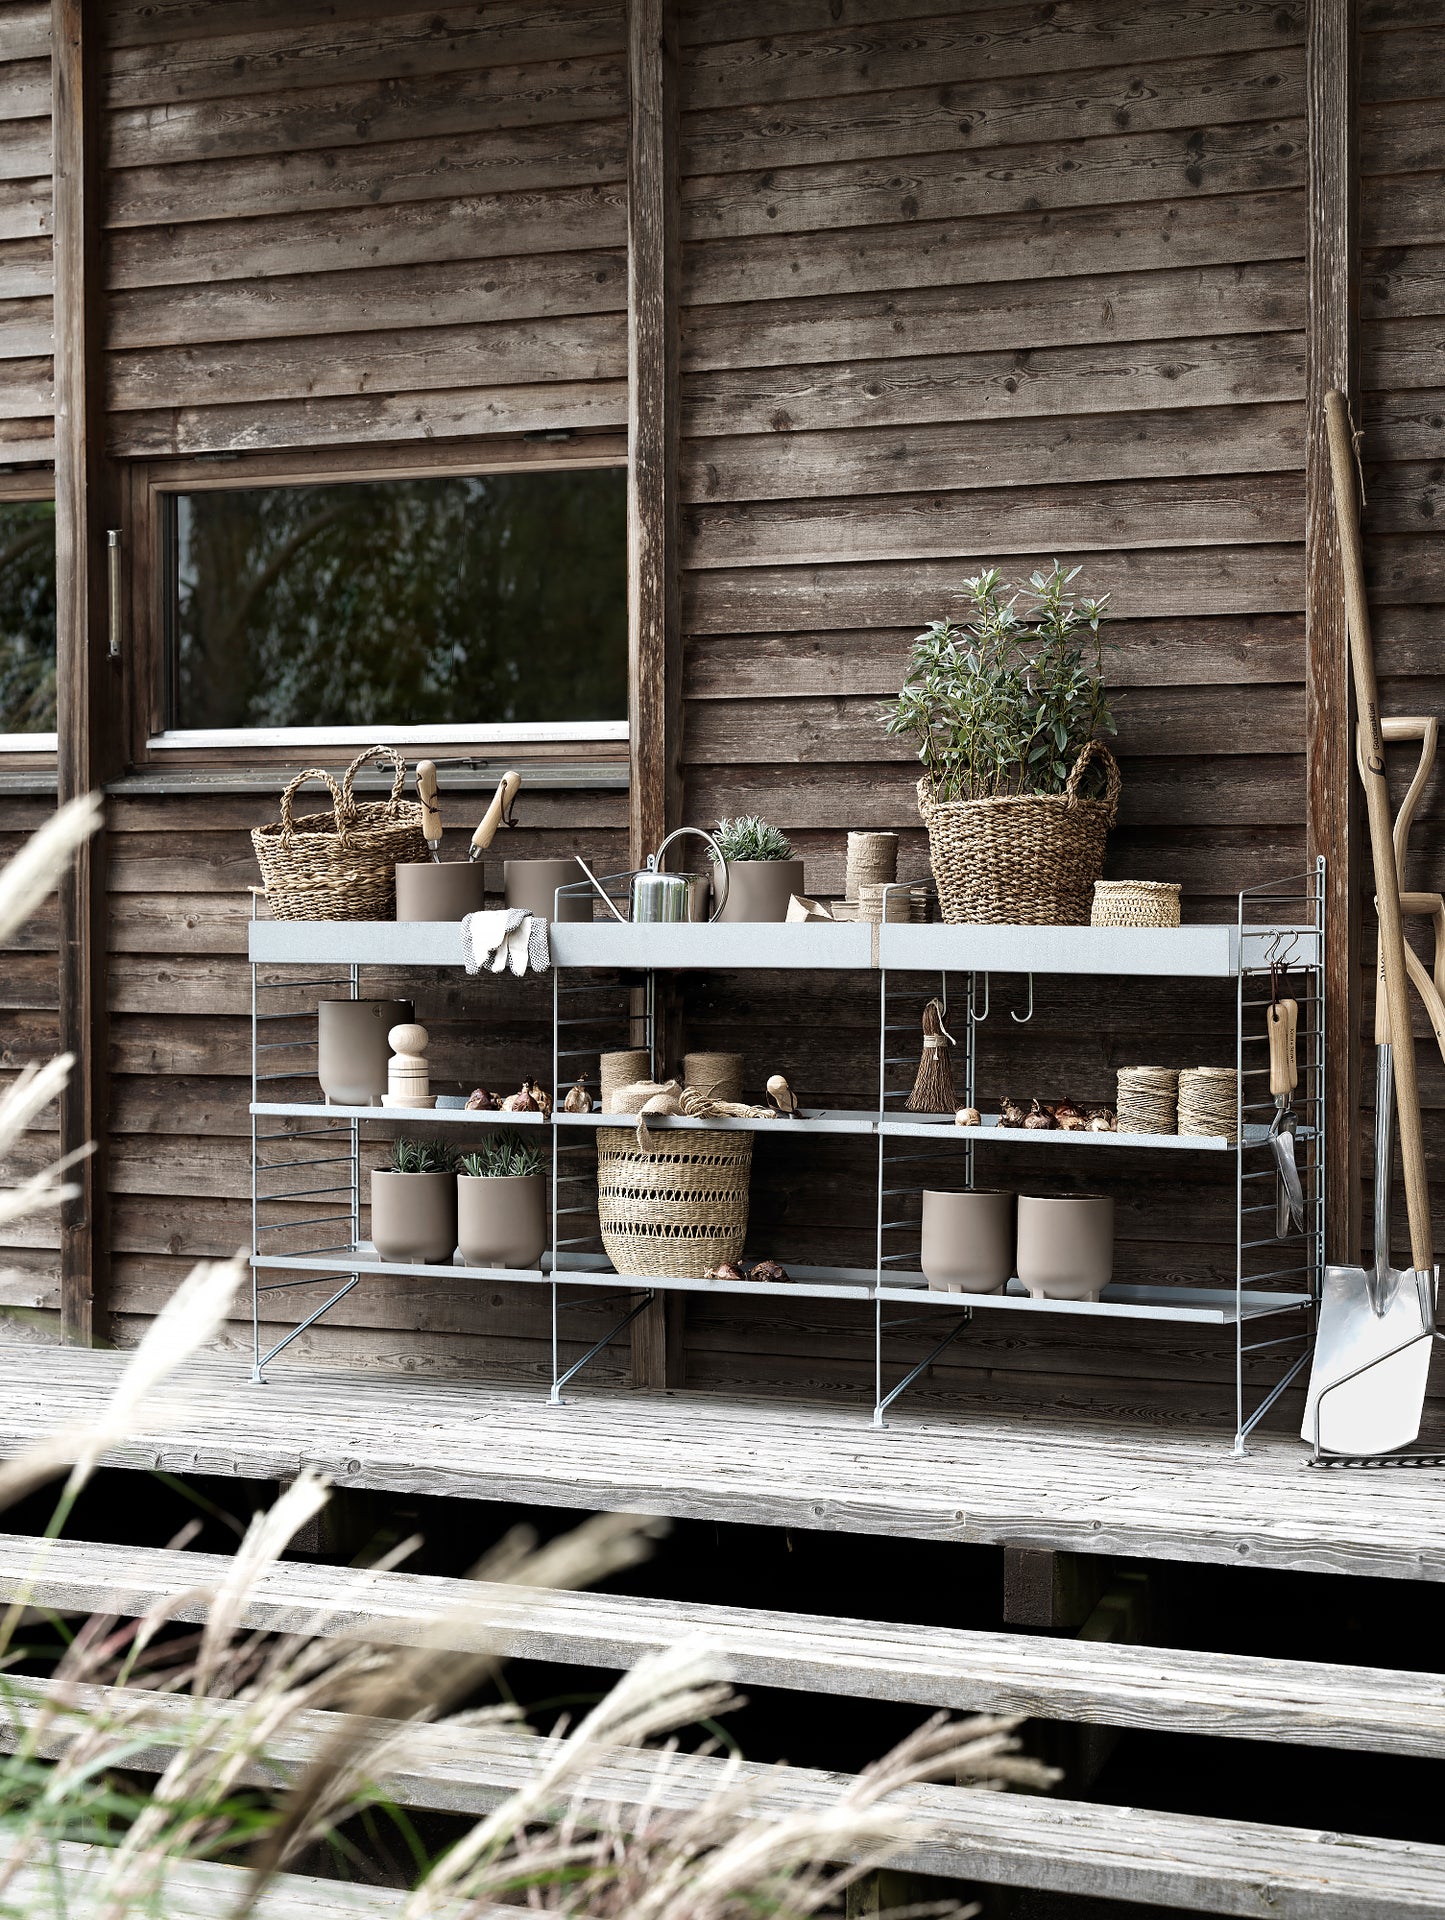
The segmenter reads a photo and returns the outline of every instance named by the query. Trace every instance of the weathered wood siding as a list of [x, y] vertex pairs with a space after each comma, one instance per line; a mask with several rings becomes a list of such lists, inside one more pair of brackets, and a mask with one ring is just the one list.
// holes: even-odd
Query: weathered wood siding
[[122, 455], [314, 446], [625, 424], [625, 74], [621, 0], [551, 0], [446, 8], [239, 5], [186, 0], [178, 5], [120, 4], [111, 10], [107, 67], [112, 447]]
[[51, 247], [50, 11], [48, 0], [0, 0], [0, 464], [53, 460], [52, 266]]

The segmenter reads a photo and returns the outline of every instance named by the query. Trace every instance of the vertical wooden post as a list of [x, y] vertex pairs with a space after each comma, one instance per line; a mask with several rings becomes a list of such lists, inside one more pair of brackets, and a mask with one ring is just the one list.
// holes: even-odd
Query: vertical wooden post
[[[681, 821], [681, 649], [678, 544], [678, 318], [679, 206], [677, 158], [677, 49], [671, 0], [628, 0], [629, 139], [628, 144], [628, 542], [630, 763], [629, 844], [634, 867]], [[683, 1295], [664, 1294], [632, 1325], [631, 1380], [637, 1386], [676, 1386], [682, 1382]], [[665, 1057], [675, 1049], [675, 1016], [660, 1035]]]
[[[99, 153], [98, 0], [52, 0], [54, 335], [55, 352], [58, 797], [61, 803], [97, 788], [107, 774], [119, 732], [117, 675], [107, 658], [105, 541], [109, 486], [103, 446], [104, 425], [100, 361], [101, 231]], [[106, 1220], [106, 1124], [108, 1073], [105, 977], [105, 851], [99, 834], [79, 850], [59, 890], [60, 1040], [77, 1057], [69, 1088], [60, 1098], [60, 1145], [68, 1153], [94, 1140], [97, 1151], [74, 1170], [80, 1196], [65, 1207], [61, 1222], [61, 1316], [65, 1338], [84, 1345], [105, 1337], [108, 1271]]]
[[1340, 554], [1334, 527], [1323, 406], [1324, 393], [1336, 386], [1358, 404], [1358, 38], [1355, 0], [1311, 0], [1307, 38], [1308, 217], [1308, 298], [1306, 352], [1306, 523], [1307, 837], [1310, 860], [1323, 853], [1327, 861], [1326, 1029], [1328, 1070], [1326, 1201], [1327, 1259], [1352, 1263], [1360, 1257], [1360, 1200], [1357, 1132], [1360, 1094], [1360, 951], [1361, 833], [1352, 741], [1354, 724]]

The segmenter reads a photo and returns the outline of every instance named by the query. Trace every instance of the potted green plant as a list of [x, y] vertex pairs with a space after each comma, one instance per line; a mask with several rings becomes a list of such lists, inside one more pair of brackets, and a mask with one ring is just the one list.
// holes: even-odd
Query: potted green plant
[[504, 1133], [485, 1135], [477, 1149], [462, 1156], [456, 1166], [456, 1195], [459, 1246], [466, 1265], [493, 1268], [537, 1268], [546, 1244], [545, 1189], [541, 1153], [534, 1147], [517, 1143]]
[[444, 1141], [401, 1138], [394, 1142], [390, 1167], [372, 1172], [370, 1186], [372, 1244], [382, 1260], [424, 1264], [451, 1263], [457, 1244], [456, 1188], [452, 1150]]
[[794, 855], [791, 844], [781, 830], [754, 815], [719, 820], [714, 835], [727, 866], [727, 898], [719, 918], [724, 921], [785, 921], [791, 895], [804, 892], [804, 862]]
[[973, 617], [964, 627], [937, 620], [915, 639], [901, 695], [882, 710], [889, 733], [915, 738], [924, 771], [918, 787], [919, 810], [929, 833], [931, 863], [945, 921], [1086, 925], [1090, 917], [1094, 882], [1101, 876], [1107, 831], [1116, 818], [1121, 777], [1103, 737], [1115, 731], [1104, 687], [1102, 625], [1109, 596], [1081, 598], [1072, 589], [1080, 570], [1055, 564], [1022, 586], [1007, 584], [993, 568], [965, 582]]

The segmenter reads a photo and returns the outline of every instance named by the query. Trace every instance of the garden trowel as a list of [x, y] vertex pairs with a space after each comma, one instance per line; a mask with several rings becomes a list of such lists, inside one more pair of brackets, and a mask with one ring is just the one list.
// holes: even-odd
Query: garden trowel
[[[1362, 563], [1350, 414], [1343, 396], [1332, 390], [1325, 402], [1336, 520], [1343, 563], [1351, 662], [1359, 717], [1358, 757], [1367, 805], [1378, 914], [1380, 992], [1377, 996], [1376, 1244], [1373, 1268], [1334, 1266], [1326, 1268], [1302, 1437], [1322, 1455], [1364, 1457], [1390, 1454], [1417, 1438], [1435, 1329], [1435, 1272], [1401, 913], [1401, 897]], [[1390, 1078], [1394, 1077], [1411, 1244], [1411, 1269], [1403, 1271], [1390, 1267], [1388, 1232]]]

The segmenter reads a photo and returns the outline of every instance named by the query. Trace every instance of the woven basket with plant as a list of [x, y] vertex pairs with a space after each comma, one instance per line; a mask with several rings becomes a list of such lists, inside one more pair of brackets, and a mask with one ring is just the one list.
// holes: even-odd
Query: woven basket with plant
[[598, 1130], [598, 1203], [602, 1243], [617, 1272], [657, 1278], [704, 1278], [711, 1267], [735, 1262], [742, 1252], [748, 1221], [750, 1171], [754, 1136], [752, 1132], [681, 1128], [658, 1135], [651, 1150], [640, 1148], [636, 1130], [604, 1128]]
[[929, 834], [930, 859], [944, 920], [951, 923], [1087, 924], [1120, 792], [1120, 769], [1101, 736], [1115, 731], [1104, 692], [1100, 628], [1107, 599], [1077, 599], [1069, 592], [1078, 572], [1055, 565], [1049, 573], [1035, 573], [1026, 587], [1011, 587], [993, 569], [965, 582], [975, 614], [970, 626], [936, 621], [915, 641], [903, 690], [884, 710], [888, 732], [916, 738], [925, 771], [918, 788], [919, 810]]
[[[340, 789], [325, 770], [306, 770], [290, 782], [281, 795], [279, 822], [252, 830], [252, 837], [272, 917], [290, 920], [374, 920], [394, 917], [396, 864], [427, 860], [420, 803], [401, 799], [407, 763], [394, 748], [376, 745], [357, 756], [346, 771]], [[374, 757], [390, 761], [395, 772], [391, 793], [385, 801], [358, 802], [353, 788], [357, 772]], [[297, 789], [310, 780], [322, 780], [332, 795], [333, 813], [294, 817], [293, 804]]]

